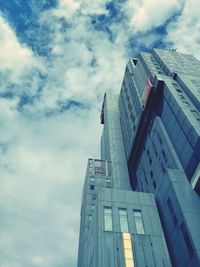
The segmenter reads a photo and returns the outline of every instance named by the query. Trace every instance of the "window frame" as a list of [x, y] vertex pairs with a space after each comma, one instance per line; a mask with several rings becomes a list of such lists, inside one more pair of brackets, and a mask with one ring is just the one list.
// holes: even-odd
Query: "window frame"
[[104, 206], [103, 209], [104, 225], [104, 231], [112, 232], [113, 230], [113, 224], [112, 211], [112, 207], [106, 206]]
[[[118, 208], [119, 219], [120, 223], [120, 231], [124, 233], [129, 233], [129, 230], [128, 217], [127, 209], [123, 208]], [[124, 211], [124, 215], [123, 213]]]
[[136, 233], [140, 235], [145, 235], [145, 231], [143, 219], [142, 212], [140, 209], [133, 209], [134, 220], [136, 229]]

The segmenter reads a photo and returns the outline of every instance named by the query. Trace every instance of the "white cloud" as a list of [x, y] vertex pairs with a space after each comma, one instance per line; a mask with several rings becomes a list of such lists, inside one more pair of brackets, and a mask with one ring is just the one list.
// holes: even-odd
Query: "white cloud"
[[171, 42], [174, 47], [178, 49], [178, 51], [191, 54], [200, 59], [200, 53], [199, 48], [200, 40], [199, 36], [200, 28], [200, 22], [199, 1], [197, 0], [189, 0], [185, 2], [184, 8], [182, 14], [178, 17], [176, 21], [172, 21], [168, 27], [167, 30], [166, 42]]
[[174, 13], [180, 10], [181, 4], [182, 1], [174, 0], [165, 1], [165, 0], [159, 1], [161, 0], [148, 0], [140, 1], [141, 0], [134, 1], [130, 1], [132, 0], [126, 2], [125, 8], [126, 12], [128, 15], [130, 19], [130, 26], [134, 31], [135, 32], [144, 32], [150, 30], [154, 27], [160, 26], [161, 25], [165, 23], [167, 19], [171, 17]]
[[[18, 81], [25, 70], [26, 71], [28, 69], [39, 66], [39, 62], [35, 59], [31, 50], [24, 45], [20, 44], [14, 32], [2, 16], [0, 16], [0, 31], [1, 35], [0, 40], [1, 53], [0, 54], [0, 71], [10, 71], [12, 75], [10, 76], [13, 77], [13, 81]], [[41, 66], [41, 61], [40, 63], [40, 68]]]
[[74, 14], [80, 7], [80, 1], [76, 0], [60, 0], [58, 3], [58, 7], [53, 11], [54, 15], [59, 16], [57, 17], [62, 17], [71, 18]]
[[[84, 1], [62, 0], [57, 7], [44, 12], [40, 16], [40, 23], [51, 31], [51, 39], [49, 45], [53, 52], [47, 57], [41, 57], [33, 53], [30, 48], [23, 44], [18, 40], [14, 31], [4, 19], [0, 17], [1, 40], [0, 67], [2, 71], [10, 71], [9, 82], [19, 85], [14, 89], [12, 98], [0, 99], [0, 149], [1, 187], [0, 218], [4, 218], [0, 223], [0, 257], [3, 267], [43, 266], [41, 267], [66, 266], [74, 267], [77, 257], [77, 252], [79, 228], [79, 216], [81, 200], [81, 193], [88, 157], [99, 157], [99, 152], [101, 129], [99, 122], [99, 115], [104, 92], [111, 88], [118, 92], [120, 87], [127, 58], [127, 41], [134, 31], [144, 31], [160, 25], [166, 21], [172, 13], [180, 7], [180, 2], [171, 0], [166, 2], [150, 1], [137, 2], [129, 1], [124, 10], [128, 16], [126, 21], [115, 23], [109, 25], [113, 38], [112, 42], [108, 33], [94, 28], [90, 21], [92, 15], [104, 14], [108, 15], [106, 8], [108, 1], [102, 0], [94, 1], [88, 4]], [[177, 43], [175, 32], [183, 38], [183, 33], [188, 33], [191, 11], [194, 4], [190, 1], [183, 11], [187, 18], [184, 29], [180, 30], [183, 16], [174, 24], [170, 24], [167, 40], [172, 40]], [[62, 103], [72, 100], [79, 102], [85, 107], [81, 109], [72, 108], [67, 111], [59, 113]], [[17, 109], [21, 94], [25, 92], [34, 98], [32, 104], [28, 103], [21, 110]], [[147, 41], [149, 45], [160, 37], [150, 35], [142, 41]], [[46, 80], [35, 74], [35, 70], [43, 73], [47, 76]], [[37, 93], [37, 89], [42, 85], [41, 91]], [[53, 116], [46, 117], [47, 112]], [[40, 10], [41, 4], [36, 7]], [[187, 46], [187, 40], [183, 40]]]
[[110, 2], [106, 0], [97, 0], [95, 1], [88, 2], [86, 1], [82, 1], [80, 6], [81, 8], [81, 12], [86, 15], [90, 15], [97, 14], [95, 15], [107, 14], [106, 7], [106, 3]]
[[[62, 260], [64, 266], [75, 266], [75, 261], [77, 254], [80, 202], [81, 204], [81, 192], [86, 168], [87, 158], [92, 154], [98, 156], [98, 146], [95, 138], [100, 139], [100, 124], [97, 128], [99, 115], [98, 111], [92, 110], [78, 115], [71, 111], [47, 119], [33, 120], [20, 116], [16, 110], [11, 109], [14, 115], [5, 117], [2, 114], [0, 120], [10, 130], [7, 131], [6, 148], [1, 151], [1, 193], [0, 216], [5, 219], [1, 223], [0, 235], [1, 239], [0, 246], [1, 250], [0, 255], [2, 262], [12, 265], [12, 262], [16, 262], [16, 266], [55, 266]], [[0, 133], [0, 141], [4, 140], [4, 133]], [[6, 255], [7, 251], [12, 252], [7, 259]]]
[[[56, 19], [58, 15], [54, 9], [43, 14], [40, 21], [53, 29], [51, 46], [54, 52], [48, 62], [36, 56], [26, 47], [21, 45], [11, 28], [6, 24], [6, 30], [4, 34], [4, 45], [6, 46], [6, 38], [10, 39], [15, 45], [15, 58], [13, 62], [9, 59], [9, 55], [5, 55], [8, 59], [1, 58], [5, 62], [2, 68], [6, 69], [5, 65], [6, 61], [10, 70], [17, 74], [11, 80], [18, 83], [20, 79], [19, 89], [15, 90], [16, 96], [12, 99], [1, 99], [1, 111], [0, 119], [1, 125], [4, 129], [0, 134], [0, 139], [3, 144], [1, 151], [1, 216], [5, 218], [1, 225], [0, 237], [4, 236], [0, 243], [1, 250], [0, 255], [3, 266], [54, 266], [76, 266], [79, 228], [79, 216], [81, 200], [81, 194], [86, 167], [87, 157], [99, 157], [99, 146], [101, 130], [99, 118], [101, 103], [105, 90], [112, 87], [118, 89], [123, 74], [124, 62], [123, 56], [124, 50], [123, 45], [111, 43], [107, 34], [102, 32], [95, 32], [88, 21], [89, 17], [76, 15], [70, 22], [73, 26], [63, 33]], [[21, 112], [17, 110], [19, 99], [18, 94], [26, 90], [23, 83], [27, 81], [27, 68], [31, 71], [35, 68], [35, 63], [42, 62], [42, 68], [48, 75], [48, 79], [44, 83], [42, 90], [34, 100], [33, 104], [27, 104]], [[75, 109], [46, 118], [44, 115], [46, 111], [59, 109], [59, 101], [66, 101], [71, 99], [83, 102], [88, 108], [79, 111]], [[40, 82], [40, 77], [35, 77], [35, 83], [31, 79], [29, 91], [34, 95]], [[22, 59], [18, 71], [15, 63], [20, 57], [20, 50], [27, 52], [26, 58]], [[92, 60], [96, 60], [95, 66], [91, 67]], [[9, 257], [7, 257], [6, 251], [9, 251]], [[7, 37], [9, 32], [11, 37]]]

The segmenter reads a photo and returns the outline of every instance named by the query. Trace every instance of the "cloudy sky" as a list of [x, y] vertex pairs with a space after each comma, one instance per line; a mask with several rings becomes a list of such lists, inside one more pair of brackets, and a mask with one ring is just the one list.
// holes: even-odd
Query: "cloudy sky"
[[192, 54], [200, 59], [200, 11], [199, 0], [116, 0], [112, 1], [102, 0], [89, 1], [85, 0], [0, 0], [0, 160], [0, 267], [76, 267], [81, 194], [88, 157], [99, 158], [99, 147], [101, 132], [99, 117], [104, 92], [111, 88], [117, 92], [119, 91], [126, 62], [130, 56], [136, 57], [139, 50], [150, 51], [152, 47], [163, 48], [176, 48], [181, 52]]

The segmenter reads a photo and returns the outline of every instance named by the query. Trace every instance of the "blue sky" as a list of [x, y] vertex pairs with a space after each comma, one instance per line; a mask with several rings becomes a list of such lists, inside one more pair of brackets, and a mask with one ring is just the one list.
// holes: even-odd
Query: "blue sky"
[[180, 1], [176, 0], [163, 1], [159, 0], [121, 0], [115, 1], [97, 0], [92, 2], [79, 0], [14, 0], [10, 1], [0, 0], [0, 128], [0, 171], [0, 267], [59, 267], [76, 267], [78, 241], [81, 194], [88, 157], [99, 157], [100, 138], [102, 130], [99, 119], [100, 111], [104, 92], [111, 88], [119, 93], [126, 62], [130, 56], [137, 57], [139, 50], [151, 51], [152, 47], [176, 48], [181, 52], [192, 54], [200, 60], [199, 43], [200, 21], [199, 4], [197, 0]]

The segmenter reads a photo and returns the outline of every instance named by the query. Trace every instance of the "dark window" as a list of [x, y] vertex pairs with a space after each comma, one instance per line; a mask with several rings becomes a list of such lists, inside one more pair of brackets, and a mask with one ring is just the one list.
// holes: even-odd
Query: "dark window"
[[152, 140], [152, 144], [154, 151], [154, 152], [157, 158], [158, 154], [154, 143]]
[[174, 83], [171, 84], [176, 88], [179, 88], [178, 84]]
[[165, 172], [165, 168], [163, 163], [162, 161], [160, 165], [163, 172], [164, 174]]
[[147, 148], [147, 155], [149, 155], [149, 150]]
[[150, 166], [152, 164], [152, 160], [150, 156], [149, 160]]
[[159, 133], [157, 131], [157, 137], [160, 144], [164, 143], [163, 142], [161, 137]]
[[162, 150], [162, 153], [164, 161], [167, 162], [167, 156], [164, 150]]
[[154, 180], [153, 183], [154, 189], [156, 189], [156, 182]]
[[95, 186], [94, 185], [90, 185], [90, 190], [94, 190]]
[[187, 101], [183, 100], [185, 101], [182, 101], [185, 106], [190, 106], [190, 105]]
[[185, 226], [183, 222], [181, 225], [181, 230], [185, 243], [186, 246], [189, 254], [190, 256], [191, 257], [192, 257], [194, 253], [192, 245], [188, 234]]
[[199, 113], [195, 110], [189, 110], [196, 115], [199, 115]]
[[173, 221], [176, 226], [177, 223], [177, 219], [173, 206], [171, 201], [170, 198], [167, 200], [167, 204], [172, 217]]
[[153, 172], [151, 170], [150, 173], [151, 178], [153, 178]]

